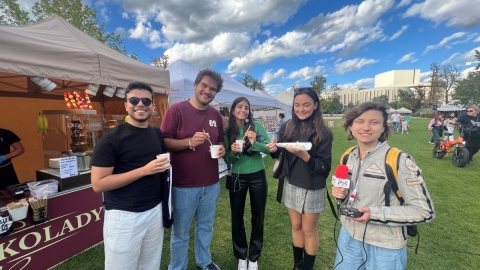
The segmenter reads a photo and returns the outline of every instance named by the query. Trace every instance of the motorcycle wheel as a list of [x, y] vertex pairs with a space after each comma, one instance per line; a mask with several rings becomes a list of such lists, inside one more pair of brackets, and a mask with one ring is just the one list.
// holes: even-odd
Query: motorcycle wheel
[[441, 159], [445, 156], [446, 152], [446, 149], [441, 145], [443, 144], [436, 144], [434, 148], [432, 153], [434, 158], [437, 159]]
[[462, 168], [468, 164], [470, 155], [469, 156], [469, 152], [466, 148], [460, 147], [461, 148], [458, 147], [454, 150], [452, 158], [452, 163], [454, 166]]

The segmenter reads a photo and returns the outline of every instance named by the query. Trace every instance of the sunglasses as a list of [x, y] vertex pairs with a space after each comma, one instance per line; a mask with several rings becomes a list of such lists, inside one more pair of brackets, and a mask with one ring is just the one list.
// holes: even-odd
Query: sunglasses
[[135, 97], [131, 97], [127, 99], [130, 103], [131, 104], [135, 106], [139, 104], [140, 100], [144, 106], [150, 106], [152, 103], [152, 99], [148, 98], [141, 98]]
[[474, 110], [467, 110], [467, 112], [474, 112]]
[[300, 87], [302, 88], [298, 88], [294, 89], [294, 94], [312, 93], [314, 93], [314, 91], [313, 87]]

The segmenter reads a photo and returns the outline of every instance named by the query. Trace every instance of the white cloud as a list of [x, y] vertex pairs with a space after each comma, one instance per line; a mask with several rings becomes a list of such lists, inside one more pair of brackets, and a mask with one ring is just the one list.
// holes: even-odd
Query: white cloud
[[424, 19], [433, 21], [437, 24], [445, 23], [448, 26], [472, 28], [480, 26], [480, 9], [480, 5], [474, 1], [470, 0], [440, 1], [438, 0], [424, 0], [426, 1], [414, 4], [405, 12], [403, 16], [404, 18], [408, 17], [419, 16]]
[[412, 0], [403, 0], [397, 5], [397, 9], [398, 8], [410, 5]]
[[234, 56], [244, 54], [247, 47], [250, 42], [250, 38], [247, 34], [227, 33], [222, 33], [215, 37], [212, 41], [196, 44], [197, 43], [184, 44], [176, 43], [163, 53], [169, 56], [172, 63], [179, 59], [192, 63], [202, 67], [209, 67], [219, 61], [233, 58]]
[[421, 72], [420, 75], [420, 83], [426, 83], [430, 82], [431, 71], [427, 71], [425, 72]]
[[399, 59], [396, 63], [397, 64], [403, 63], [406, 62], [410, 62], [408, 61], [412, 62], [418, 60], [413, 57], [414, 53], [415, 54], [413, 51], [412, 53], [406, 54]]
[[347, 84], [338, 85], [340, 89], [345, 90], [355, 89], [366, 88], [373, 88], [375, 79], [373, 78], [366, 78], [358, 80], [356, 82]]
[[262, 43], [255, 43], [247, 54], [234, 58], [228, 67], [227, 73], [246, 72], [254, 65], [260, 63], [266, 63], [276, 58], [303, 55], [312, 53], [331, 52], [337, 52], [344, 55], [348, 55], [357, 50], [366, 44], [383, 38], [383, 31], [378, 20], [385, 13], [393, 7], [394, 0], [366, 0], [357, 6], [353, 5], [344, 7], [338, 11], [326, 15], [321, 14], [309, 21], [308, 23], [296, 30], [288, 32], [284, 36], [271, 38]]
[[440, 65], [460, 65], [458, 64], [464, 65], [466, 61], [465, 58], [465, 56], [459, 53], [454, 53], [447, 59], [441, 62]]
[[321, 75], [323, 71], [321, 66], [312, 67], [308, 67], [308, 66], [301, 69], [290, 73], [288, 76], [289, 79], [297, 79], [297, 78], [301, 81], [305, 81], [313, 78], [316, 76]]
[[464, 32], [458, 32], [444, 38], [436, 45], [430, 45], [426, 47], [423, 53], [423, 55], [432, 50], [444, 47], [448, 47], [449, 48], [451, 43], [454, 43], [454, 41], [465, 36], [468, 33]]
[[371, 65], [378, 62], [378, 61], [374, 59], [356, 58], [354, 59], [353, 59], [342, 62], [335, 64], [335, 66], [334, 71], [339, 74], [344, 74], [355, 70], [359, 70], [363, 67], [369, 65]]
[[480, 37], [478, 37], [473, 41], [476, 42], [480, 42]]
[[402, 33], [408, 29], [408, 26], [407, 25], [403, 25], [401, 28], [401, 29], [391, 36], [389, 40], [391, 41], [394, 40], [399, 37]]
[[280, 69], [273, 73], [272, 70], [268, 70], [262, 75], [262, 79], [261, 80], [262, 84], [266, 84], [276, 79], [281, 78], [285, 75], [286, 71], [287, 70], [281, 69]]

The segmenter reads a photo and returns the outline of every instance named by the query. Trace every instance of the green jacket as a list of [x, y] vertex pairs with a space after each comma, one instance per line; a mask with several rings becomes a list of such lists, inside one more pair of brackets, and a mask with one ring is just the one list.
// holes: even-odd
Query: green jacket
[[[231, 144], [228, 139], [225, 133], [225, 142], [226, 154], [224, 159], [226, 163], [232, 164], [232, 173], [237, 174], [247, 174], [257, 172], [265, 168], [265, 167], [261, 153], [269, 154], [269, 152], [265, 145], [270, 142], [270, 137], [261, 123], [257, 121], [254, 121], [255, 132], [262, 135], [263, 142], [258, 141], [259, 136], [257, 134], [257, 139], [254, 143], [247, 151], [257, 151], [254, 155], [250, 156], [240, 153], [234, 154], [231, 149]], [[244, 127], [240, 126], [239, 129], [239, 136], [235, 139], [242, 139], [245, 132]]]

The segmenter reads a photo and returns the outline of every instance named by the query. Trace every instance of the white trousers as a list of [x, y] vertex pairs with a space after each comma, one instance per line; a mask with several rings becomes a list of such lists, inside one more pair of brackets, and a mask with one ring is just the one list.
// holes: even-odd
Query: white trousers
[[162, 209], [160, 204], [149, 210], [142, 212], [132, 212], [117, 210], [105, 210], [105, 214], [103, 231], [104, 239], [105, 265], [105, 270], [118, 270], [122, 269], [129, 270], [137, 269], [154, 270], [158, 270], [160, 267], [163, 243], [164, 230], [162, 220]]
[[454, 127], [447, 127], [448, 134], [449, 133], [453, 134], [449, 136], [449, 140], [452, 141], [454, 140], [453, 131], [454, 133]]

